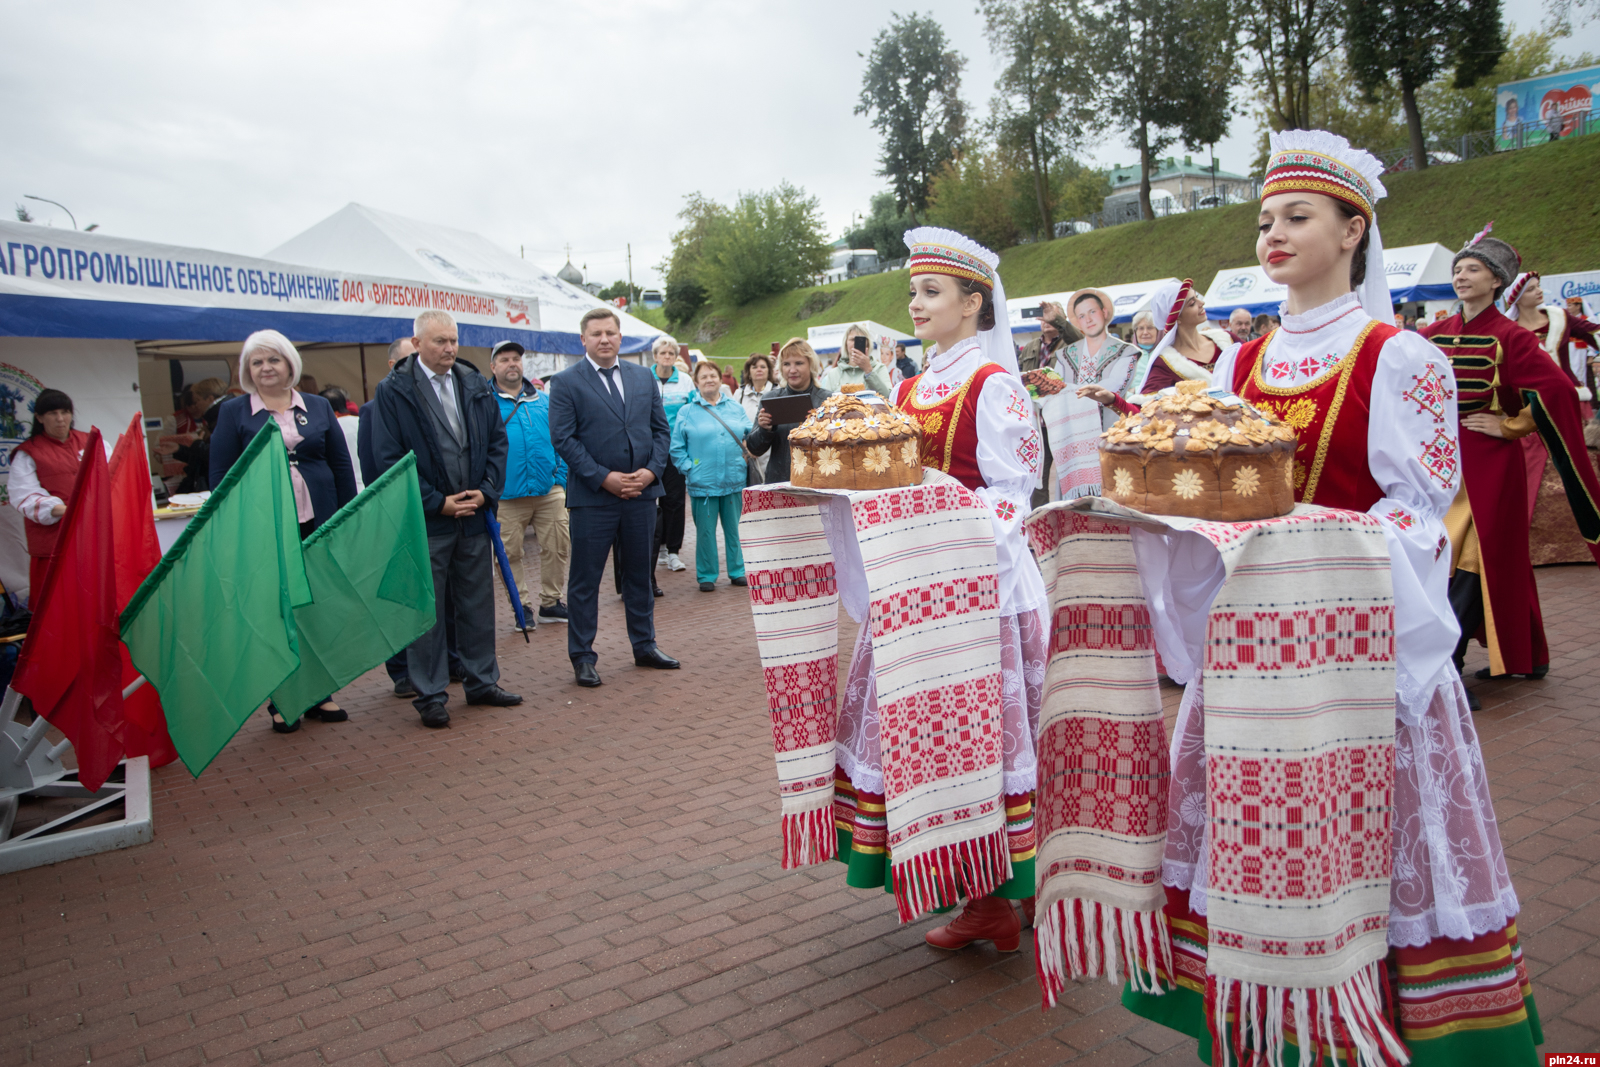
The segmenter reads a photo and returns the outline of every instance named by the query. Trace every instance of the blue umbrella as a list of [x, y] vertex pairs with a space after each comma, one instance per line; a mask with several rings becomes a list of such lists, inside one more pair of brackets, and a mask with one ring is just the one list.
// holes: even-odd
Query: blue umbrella
[[525, 643], [529, 642], [527, 631], [527, 619], [505, 547], [501, 535], [501, 527], [494, 515], [485, 513], [485, 517], [492, 542], [496, 559], [504, 585], [510, 598], [515, 621], [519, 629], [523, 632]]

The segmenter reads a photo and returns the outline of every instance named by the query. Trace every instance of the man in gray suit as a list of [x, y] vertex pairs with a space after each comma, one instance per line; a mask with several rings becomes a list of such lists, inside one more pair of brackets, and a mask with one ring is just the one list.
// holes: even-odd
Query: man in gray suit
[[636, 666], [677, 670], [679, 663], [655, 647], [651, 578], [656, 499], [662, 495], [661, 476], [668, 457], [669, 430], [663, 404], [651, 370], [618, 358], [622, 337], [618, 318], [608, 307], [586, 311], [579, 324], [585, 358], [550, 379], [550, 426], [553, 445], [568, 465], [567, 500], [572, 547], [569, 565], [568, 644], [577, 684], [590, 687], [601, 685], [592, 644], [596, 633], [599, 583], [613, 544], [618, 544], [629, 636]]
[[453, 612], [459, 654], [465, 674], [465, 692], [468, 705], [510, 706], [522, 703], [522, 696], [502, 691], [494, 645], [492, 554], [486, 516], [496, 505], [506, 477], [507, 438], [492, 391], [477, 369], [457, 359], [458, 333], [452, 316], [432, 309], [415, 317], [415, 354], [401, 359], [375, 389], [374, 451], [379, 475], [409, 452], [414, 453], [428, 537], [437, 609], [436, 625], [407, 649], [408, 675], [418, 695], [414, 702], [424, 725], [434, 729], [448, 725], [446, 618]]

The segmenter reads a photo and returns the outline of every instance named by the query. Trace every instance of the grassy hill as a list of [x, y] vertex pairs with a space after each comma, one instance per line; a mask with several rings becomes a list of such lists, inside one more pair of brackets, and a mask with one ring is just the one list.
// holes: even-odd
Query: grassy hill
[[[1600, 181], [1600, 136], [1591, 136], [1392, 177], [1386, 184], [1390, 194], [1379, 207], [1380, 233], [1389, 248], [1435, 241], [1455, 249], [1492, 218], [1496, 234], [1520, 249], [1527, 267], [1551, 273], [1600, 267], [1600, 203], [1590, 193]], [[1084, 285], [1108, 285], [1166, 276], [1189, 277], [1206, 286], [1218, 270], [1254, 263], [1255, 205], [1243, 205], [1110, 228], [1044, 243], [1003, 250], [1001, 270], [1010, 297], [1061, 291]], [[805, 332], [808, 326], [867, 319], [910, 333], [904, 272], [864, 277], [819, 288], [839, 295], [838, 303], [802, 320], [799, 312], [817, 288], [782, 293], [738, 308], [713, 308], [675, 335], [688, 341], [709, 318], [724, 319], [728, 328], [715, 341], [696, 345], [714, 358], [733, 361]], [[640, 316], [663, 329], [670, 329], [658, 311]]]

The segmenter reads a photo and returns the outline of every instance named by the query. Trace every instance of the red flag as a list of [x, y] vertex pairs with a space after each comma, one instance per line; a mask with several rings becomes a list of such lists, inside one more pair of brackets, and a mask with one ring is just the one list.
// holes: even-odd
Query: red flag
[[[151, 493], [151, 476], [144, 441], [141, 415], [135, 413], [126, 431], [119, 437], [109, 463], [112, 526], [117, 550], [114, 555], [116, 607], [119, 614], [162, 557], [155, 526]], [[174, 761], [178, 754], [169, 736], [165, 717], [156, 688], [146, 683], [125, 699], [123, 741], [126, 756], [148, 755], [152, 769]], [[119, 642], [122, 689], [133, 683], [140, 675], [131, 662], [126, 648]]]
[[100, 432], [94, 428], [89, 436], [39, 603], [20, 654], [11, 687], [31, 698], [36, 711], [67, 735], [77, 755], [80, 782], [92, 791], [101, 787], [122, 756], [123, 707], [114, 567], [114, 545], [108, 470]]

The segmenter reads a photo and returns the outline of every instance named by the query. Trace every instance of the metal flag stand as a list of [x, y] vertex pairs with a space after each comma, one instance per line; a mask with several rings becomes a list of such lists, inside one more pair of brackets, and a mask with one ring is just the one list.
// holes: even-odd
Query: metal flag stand
[[[150, 842], [153, 838], [149, 757], [139, 756], [123, 760], [99, 791], [92, 791], [78, 783], [77, 771], [64, 766], [63, 755], [72, 747], [66, 739], [47, 749], [43, 744], [50, 723], [41, 715], [26, 729], [14, 720], [26, 697], [7, 687], [0, 708], [0, 874]], [[84, 802], [65, 814], [13, 837], [12, 833], [22, 797], [65, 798]], [[120, 809], [122, 818], [86, 826], [78, 824]], [[144, 683], [142, 677], [127, 688], [125, 696]]]

